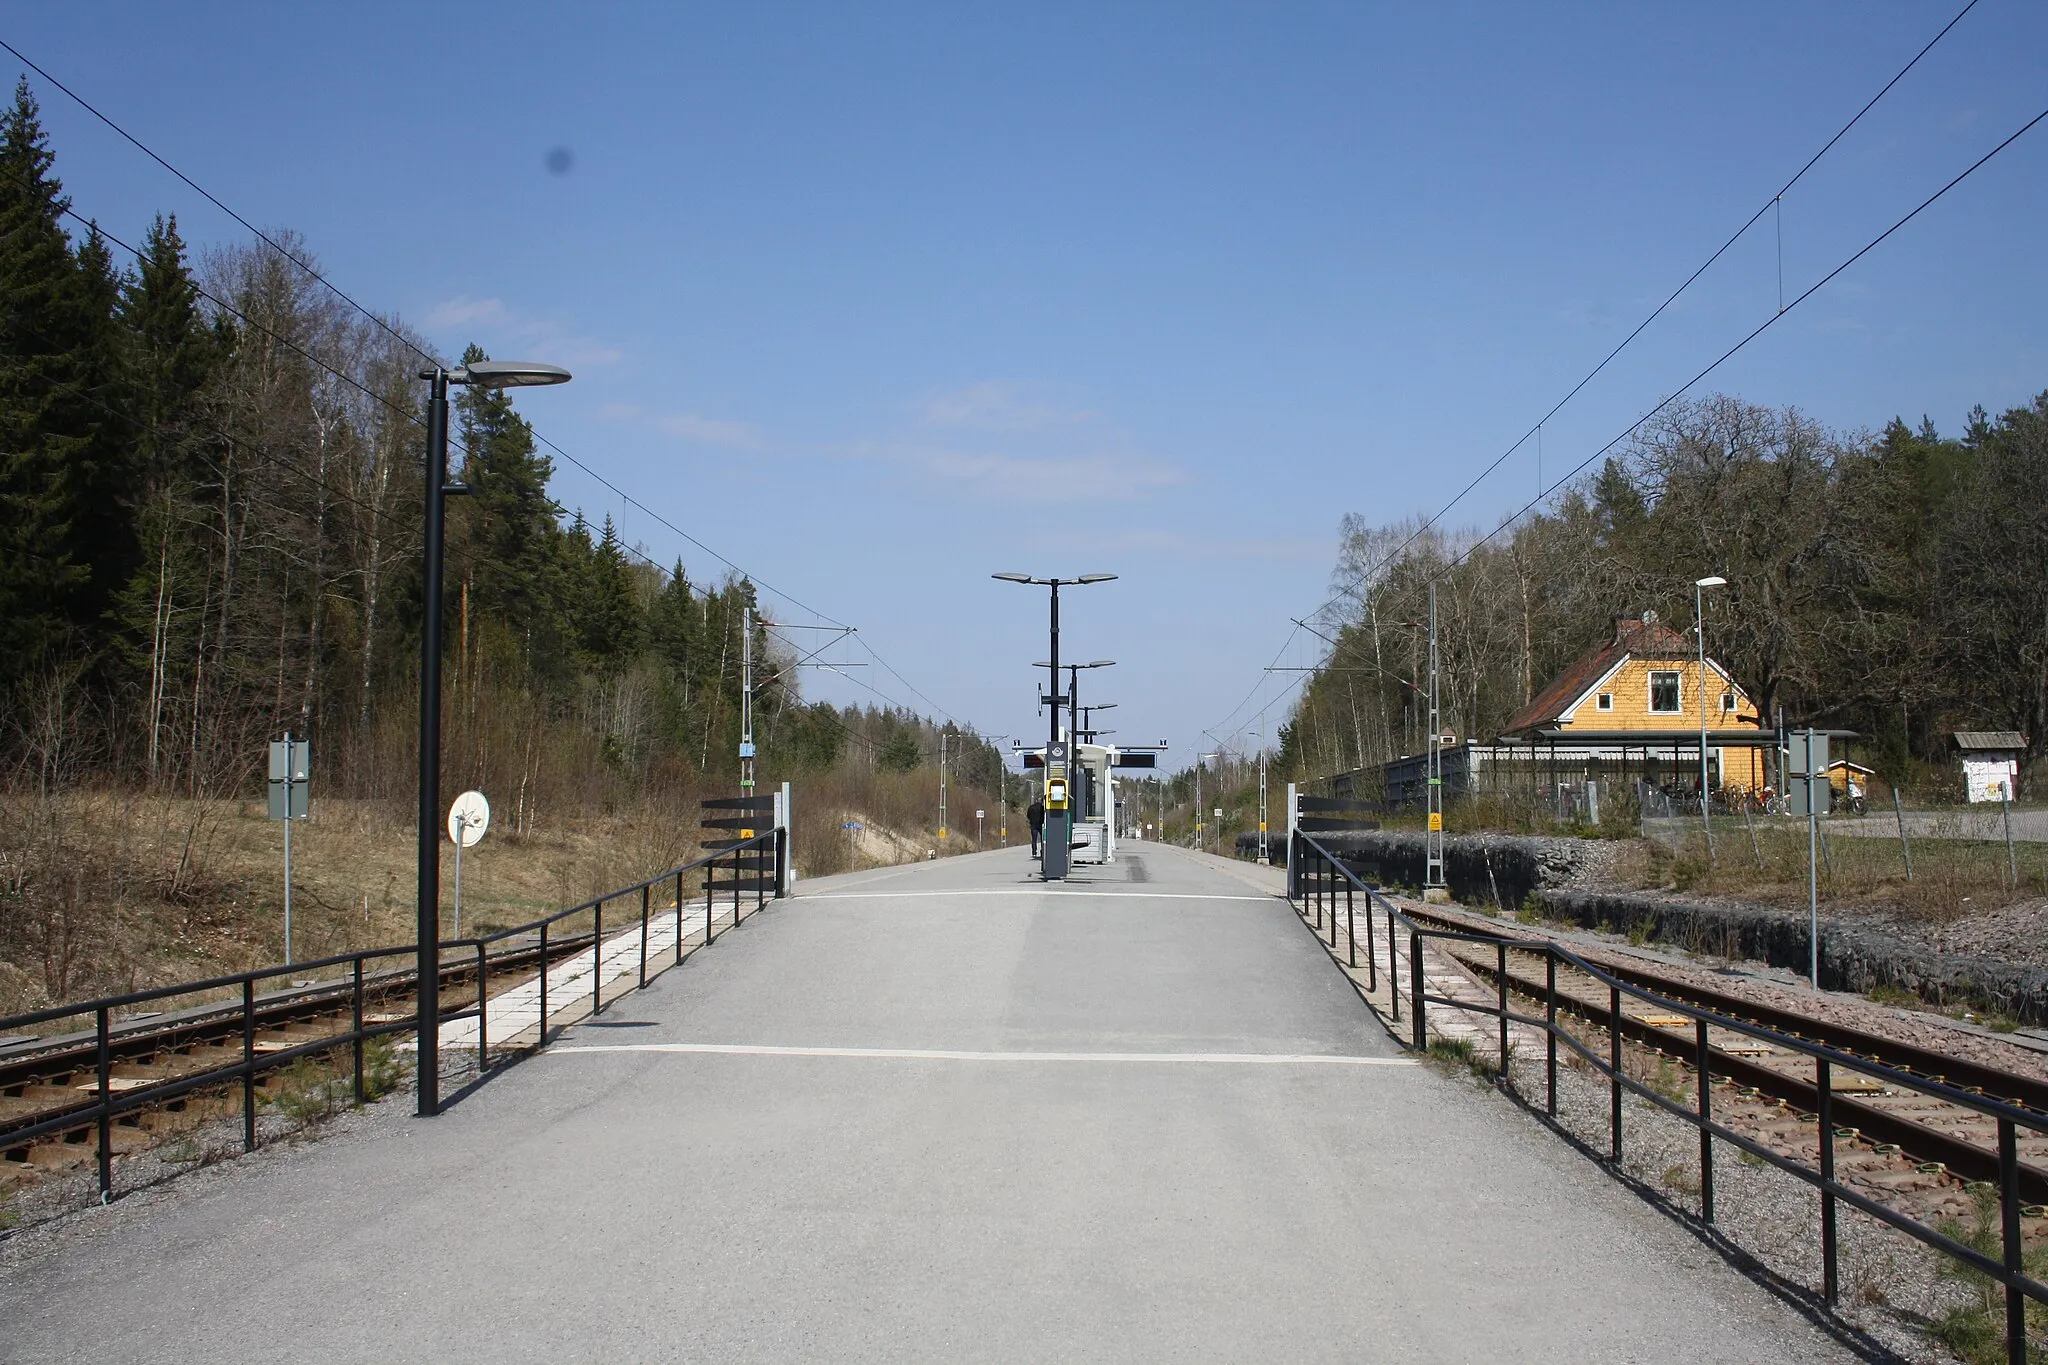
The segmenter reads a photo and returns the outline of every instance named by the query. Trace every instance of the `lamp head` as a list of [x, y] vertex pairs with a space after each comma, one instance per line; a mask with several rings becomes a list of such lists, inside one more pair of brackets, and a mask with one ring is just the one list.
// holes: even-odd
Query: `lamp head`
[[537, 362], [484, 360], [448, 371], [449, 383], [494, 389], [554, 385], [568, 382], [573, 377], [566, 369]]
[[1081, 575], [1075, 582], [1083, 584], [1089, 584], [1115, 580], [1118, 576], [1114, 574], [1102, 573]]
[[1727, 584], [1725, 577], [1714, 575], [1696, 580], [1696, 587], [1705, 588], [1723, 586]]
[[998, 580], [1022, 584], [1029, 584], [1034, 581], [1028, 574], [1009, 572], [992, 573], [991, 577]]

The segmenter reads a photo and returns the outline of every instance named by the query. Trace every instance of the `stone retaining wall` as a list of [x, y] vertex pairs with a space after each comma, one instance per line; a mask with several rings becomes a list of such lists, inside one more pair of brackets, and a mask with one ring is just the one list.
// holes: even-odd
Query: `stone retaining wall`
[[[1547, 917], [1589, 928], [1606, 928], [1696, 952], [1759, 961], [1804, 974], [1809, 965], [1808, 927], [1805, 915], [1751, 904], [1706, 901], [1655, 892], [1598, 889], [1614, 846], [1597, 840], [1496, 835], [1452, 835], [1445, 838], [1446, 881], [1455, 900], [1468, 905], [1511, 910], [1522, 909], [1533, 895]], [[1825, 988], [1861, 992], [1883, 985], [1896, 985], [1933, 1004], [1967, 1004], [2029, 1023], [2048, 1023], [2048, 971], [1981, 956], [1940, 954], [1879, 930], [1822, 922], [1820, 977]], [[1389, 887], [1420, 887], [1425, 879], [1425, 837], [1421, 832], [1376, 831], [1318, 836], [1366, 882]], [[1285, 852], [1284, 837], [1274, 845], [1276, 860]]]
[[[1965, 1004], [2001, 1013], [2026, 1023], [2048, 1023], [2048, 969], [2019, 966], [1983, 956], [1937, 954], [1893, 936], [1861, 927], [1824, 922], [1821, 927], [1820, 984], [1827, 989], [1866, 992], [1880, 985], [1896, 985], [1931, 1003]], [[1547, 917], [1587, 927], [1626, 932], [1640, 930], [1645, 938], [1699, 952], [1756, 960], [1804, 974], [1810, 966], [1808, 918], [1769, 907], [1701, 901], [1655, 893], [1549, 889], [1536, 892]]]

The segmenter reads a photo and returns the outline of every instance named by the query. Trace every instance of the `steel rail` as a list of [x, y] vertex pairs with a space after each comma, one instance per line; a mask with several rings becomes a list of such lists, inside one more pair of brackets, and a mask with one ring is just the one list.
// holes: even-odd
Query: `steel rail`
[[[2011, 1365], [2023, 1365], [2028, 1355], [2024, 1324], [2026, 1300], [2048, 1304], [2048, 1285], [2028, 1274], [2024, 1262], [2022, 1168], [2016, 1152], [2019, 1129], [2048, 1134], [2048, 1116], [1998, 1099], [1651, 990], [1579, 955], [1555, 941], [1429, 927], [1390, 902], [1312, 835], [1295, 828], [1289, 838], [1290, 893], [1299, 893], [1304, 924], [1313, 910], [1319, 940], [1326, 900], [1329, 910], [1329, 950], [1336, 956], [1336, 887], [1343, 885], [1348, 906], [1362, 892], [1367, 902], [1368, 945], [1375, 913], [1386, 916], [1390, 1003], [1397, 1012], [1402, 991], [1395, 955], [1397, 925], [1408, 931], [1410, 1027], [1415, 1049], [1427, 1046], [1426, 1008], [1432, 1003], [1498, 1019], [1503, 1049], [1501, 1080], [1508, 1083], [1506, 1046], [1510, 1022], [1543, 1031], [1546, 1038], [1549, 1114], [1557, 1112], [1556, 1050], [1562, 1043], [1609, 1082], [1611, 1167], [1619, 1172], [1624, 1138], [1623, 1094], [1632, 1094], [1701, 1131], [1701, 1221], [1712, 1225], [1713, 1138], [1718, 1137], [1816, 1189], [1820, 1195], [1824, 1302], [1832, 1308], [1839, 1296], [1837, 1214], [1842, 1202], [1981, 1272], [2005, 1289], [2007, 1358]], [[1992, 1119], [1997, 1124], [1996, 1193], [2001, 1214], [2000, 1256], [1986, 1255], [1900, 1210], [1888, 1207], [1835, 1178], [1835, 1159], [1836, 1113], [1844, 1101], [1832, 1093], [1832, 1070], [1838, 1066]], [[1819, 1153], [1817, 1168], [1735, 1131], [1711, 1117], [1710, 1029], [1722, 1029], [1812, 1060]], [[1623, 1062], [1624, 995], [1693, 1021], [1700, 1061], [1698, 1110], [1680, 1103], [1628, 1075]], [[1496, 1001], [1485, 1004], [1427, 993], [1422, 948], [1427, 939], [1492, 947], [1499, 959]], [[1562, 962], [1608, 989], [1608, 1051], [1604, 1058], [1559, 1023], [1555, 968]], [[1505, 959], [1510, 949], [1546, 958], [1545, 1014], [1523, 1015], [1509, 1006]], [[1376, 950], [1368, 946], [1368, 981], [1377, 978]], [[1376, 985], [1360, 989], [1369, 1001]]]
[[[1663, 995], [1683, 999], [1720, 1014], [1747, 1019], [1768, 1029], [1853, 1053], [1864, 1054], [1893, 1068], [1943, 1080], [1959, 1088], [1979, 1090], [2048, 1116], [2048, 1082], [1810, 1016], [1702, 987], [1645, 969], [1605, 963], [1604, 971]], [[1486, 929], [1435, 913], [1410, 909], [1404, 912], [1412, 919], [1487, 933]], [[1500, 935], [1516, 946], [1525, 941], [1510, 935]]]
[[[23, 1091], [41, 1075], [96, 1073], [89, 1100], [19, 1116], [0, 1130], [0, 1151], [24, 1157], [37, 1140], [96, 1124], [101, 1199], [111, 1198], [112, 1122], [121, 1115], [174, 1101], [196, 1090], [242, 1086], [245, 1151], [256, 1148], [257, 1078], [312, 1055], [353, 1047], [355, 1098], [364, 1101], [364, 1043], [418, 1027], [418, 1014], [385, 1021], [366, 1021], [363, 1007], [401, 992], [417, 980], [417, 968], [366, 972], [366, 965], [386, 957], [418, 957], [417, 945], [394, 945], [148, 989], [0, 1018], [0, 1035], [84, 1015], [94, 1018], [94, 1029], [16, 1045], [0, 1062], [13, 1074], [0, 1089]], [[706, 878], [705, 947], [713, 940], [712, 888], [734, 887], [733, 924], [742, 918], [737, 885], [747, 872], [757, 873], [755, 909], [787, 894], [788, 832], [779, 827], [531, 922], [483, 935], [441, 941], [437, 946], [442, 964], [435, 981], [476, 979], [477, 1004], [441, 1014], [443, 1022], [479, 1019], [478, 1065], [487, 1064], [485, 1026], [493, 967], [539, 960], [542, 986], [538, 1045], [545, 1045], [552, 1016], [546, 1008], [546, 978], [556, 959], [591, 951], [600, 968], [590, 994], [593, 1015], [603, 1009], [601, 957], [603, 908], [620, 898], [638, 898], [643, 938], [654, 914], [652, 891], [674, 885], [674, 903], [658, 913], [676, 919], [676, 961], [683, 957], [684, 879], [700, 869]], [[116, 1093], [111, 1069], [138, 1056], [198, 1046], [218, 1047], [239, 1034], [240, 1059]], [[256, 1050], [257, 1031], [275, 1033], [296, 1020], [341, 1016], [346, 1008], [347, 1028], [293, 1045]], [[114, 1012], [189, 995], [239, 989], [240, 1001], [207, 1004], [166, 1016], [114, 1021]], [[257, 983], [338, 968], [348, 968], [346, 980], [267, 994], [269, 1008], [258, 1010]], [[586, 912], [592, 916], [591, 929], [550, 940], [550, 927]], [[538, 943], [489, 955], [489, 945], [534, 935]], [[716, 874], [729, 865], [735, 881], [721, 883]], [[646, 982], [644, 943], [638, 986]]]

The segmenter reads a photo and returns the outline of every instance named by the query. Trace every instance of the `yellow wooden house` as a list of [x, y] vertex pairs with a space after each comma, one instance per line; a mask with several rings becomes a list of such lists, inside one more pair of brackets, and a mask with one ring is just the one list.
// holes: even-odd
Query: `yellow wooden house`
[[1599, 759], [1630, 764], [1637, 754], [1660, 765], [1667, 760], [1674, 780], [1697, 783], [1703, 708], [1705, 715], [1710, 787], [1755, 791], [1766, 783], [1766, 748], [1771, 741], [1762, 729], [1758, 709], [1735, 680], [1708, 654], [1703, 676], [1697, 642], [1646, 613], [1640, 617], [1615, 618], [1611, 639], [1583, 656], [1551, 682], [1503, 727], [1502, 741], [1548, 747], [1553, 759]]

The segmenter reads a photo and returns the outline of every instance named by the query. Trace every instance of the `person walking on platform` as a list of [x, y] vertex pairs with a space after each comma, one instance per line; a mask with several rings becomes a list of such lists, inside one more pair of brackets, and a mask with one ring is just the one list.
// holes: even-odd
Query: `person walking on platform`
[[1046, 815], [1046, 809], [1041, 799], [1034, 798], [1026, 813], [1029, 827], [1033, 857], [1041, 856], [1043, 833]]

